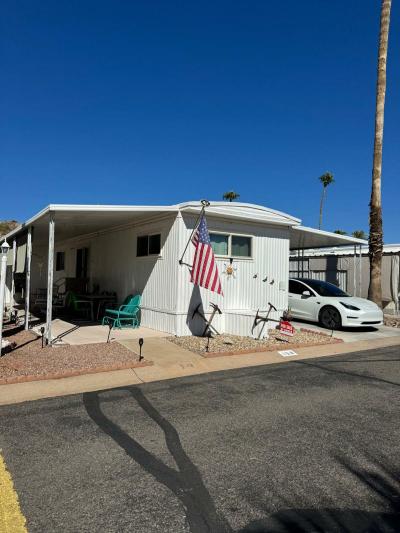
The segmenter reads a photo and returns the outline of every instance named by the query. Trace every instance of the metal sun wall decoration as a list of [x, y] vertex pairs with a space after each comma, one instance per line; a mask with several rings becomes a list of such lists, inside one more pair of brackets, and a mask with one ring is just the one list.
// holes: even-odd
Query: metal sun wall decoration
[[230, 260], [229, 264], [224, 263], [224, 269], [223, 274], [226, 275], [228, 279], [233, 278], [234, 278], [235, 280], [236, 276], [237, 267], [233, 266], [233, 260], [231, 257]]

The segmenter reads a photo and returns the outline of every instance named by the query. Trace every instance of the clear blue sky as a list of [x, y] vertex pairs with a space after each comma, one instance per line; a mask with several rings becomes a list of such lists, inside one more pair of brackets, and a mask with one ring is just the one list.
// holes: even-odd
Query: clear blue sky
[[[196, 2], [71, 0], [67, 1], [6, 0], [2, 5], [1, 40], [1, 74], [0, 172], [3, 202], [0, 217], [23, 220], [49, 203], [81, 203], [166, 204], [199, 198], [220, 199], [223, 192], [232, 188], [241, 194], [241, 201], [259, 203], [299, 216], [306, 225], [317, 226], [320, 190], [317, 177], [328, 170], [335, 174], [336, 183], [329, 188], [323, 229], [368, 230], [368, 206], [371, 178], [379, 8], [379, 0], [231, 1]], [[384, 144], [383, 189], [385, 242], [400, 242], [399, 217], [400, 50], [400, 10], [398, 2], [393, 2]]]

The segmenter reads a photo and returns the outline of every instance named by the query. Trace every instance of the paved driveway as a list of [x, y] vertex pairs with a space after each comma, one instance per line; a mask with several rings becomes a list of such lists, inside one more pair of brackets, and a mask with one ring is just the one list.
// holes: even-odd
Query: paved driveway
[[[349, 342], [364, 341], [394, 337], [400, 338], [400, 328], [396, 328], [385, 326], [380, 326], [376, 327], [341, 328], [343, 329], [333, 331], [333, 336], [341, 339], [345, 342]], [[305, 328], [328, 334], [332, 331], [321, 327], [314, 323], [301, 320], [293, 320], [292, 322], [295, 328]]]
[[211, 374], [114, 390], [40, 401], [0, 408], [0, 447], [10, 470], [31, 532], [128, 532], [312, 531], [400, 531], [400, 493], [400, 355], [398, 346], [379, 350]]

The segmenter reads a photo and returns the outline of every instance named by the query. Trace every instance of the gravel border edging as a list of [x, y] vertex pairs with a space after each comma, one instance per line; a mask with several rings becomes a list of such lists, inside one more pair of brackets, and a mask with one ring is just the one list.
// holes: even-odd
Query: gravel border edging
[[[307, 347], [318, 346], [324, 346], [329, 344], [333, 344], [344, 343], [343, 339], [333, 337], [329, 334], [312, 330], [305, 328], [300, 328], [300, 331], [311, 333], [330, 339], [331, 340], [323, 343], [308, 342], [310, 343], [282, 343], [282, 349], [290, 349]], [[264, 347], [260, 348], [255, 348], [246, 350], [242, 350], [226, 352], [205, 352], [203, 353], [195, 352], [205, 358], [211, 358], [227, 356], [238, 355], [246, 355], [254, 353], [257, 353], [277, 351], [278, 346], [272, 346], [269, 348]]]
[[120, 370], [124, 370], [150, 366], [154, 364], [152, 361], [143, 361], [135, 364], [117, 365], [105, 367], [98, 367], [87, 369], [78, 370], [61, 373], [46, 374], [40, 375], [23, 375], [7, 378], [0, 378], [0, 385], [5, 385], [22, 383], [26, 382], [41, 381], [66, 378], [92, 374], [108, 372]]

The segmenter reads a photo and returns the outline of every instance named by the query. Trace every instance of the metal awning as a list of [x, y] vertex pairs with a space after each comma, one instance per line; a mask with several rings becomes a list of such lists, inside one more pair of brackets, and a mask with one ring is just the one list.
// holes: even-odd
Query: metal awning
[[86, 205], [57, 205], [51, 204], [8, 234], [6, 238], [10, 241], [15, 237], [26, 231], [30, 227], [34, 226], [34, 238], [36, 244], [47, 243], [49, 218], [51, 212], [55, 217], [57, 227], [56, 234], [59, 241], [83, 235], [88, 235], [131, 224], [144, 220], [149, 220], [153, 217], [159, 215], [178, 212], [178, 208], [174, 206], [130, 206]]
[[322, 248], [336, 246], [361, 245], [365, 245], [368, 244], [366, 240], [356, 238], [351, 236], [338, 234], [302, 226], [294, 226], [290, 228], [290, 250], [302, 250], [316, 248]]

